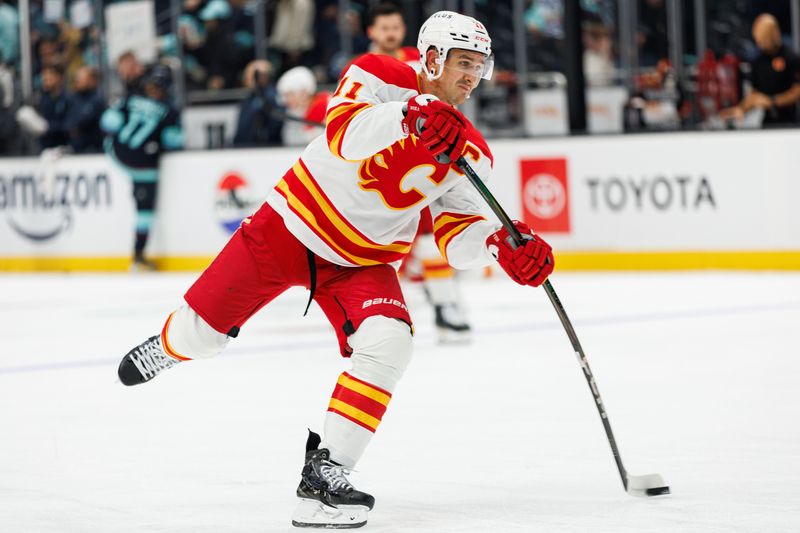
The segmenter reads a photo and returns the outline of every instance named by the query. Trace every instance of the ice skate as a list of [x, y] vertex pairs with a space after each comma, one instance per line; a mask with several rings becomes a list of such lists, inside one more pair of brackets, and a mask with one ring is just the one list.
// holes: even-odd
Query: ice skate
[[152, 261], [146, 258], [141, 254], [136, 254], [133, 261], [130, 266], [130, 272], [153, 272], [157, 270], [157, 265]]
[[346, 477], [351, 471], [331, 460], [327, 449], [317, 449], [321, 440], [318, 434], [310, 431], [306, 449], [305, 464], [302, 471], [302, 478], [297, 490], [297, 495], [300, 501], [292, 517], [292, 526], [299, 527], [337, 529], [358, 528], [366, 525], [368, 512], [374, 507], [374, 497], [355, 489]]
[[462, 311], [458, 304], [452, 303], [453, 304], [435, 305], [435, 324], [437, 329], [439, 344], [458, 344], [469, 343], [471, 340], [471, 327], [466, 320]]
[[133, 349], [122, 359], [118, 369], [118, 376], [122, 383], [128, 386], [137, 385], [148, 381], [164, 370], [178, 363], [179, 361], [167, 355], [162, 348], [160, 336], [156, 335]]

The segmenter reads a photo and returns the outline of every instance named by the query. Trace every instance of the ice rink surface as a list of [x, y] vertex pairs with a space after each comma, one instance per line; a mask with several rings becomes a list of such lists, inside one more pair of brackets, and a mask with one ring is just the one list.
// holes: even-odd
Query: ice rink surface
[[[383, 422], [352, 480], [378, 500], [365, 531], [430, 533], [543, 532], [800, 532], [800, 274], [734, 274], [709, 272], [682, 274], [556, 274], [552, 281], [576, 328], [603, 395], [627, 467], [632, 474], [662, 473], [674, 495], [647, 500], [625, 495], [587, 385], [553, 309], [542, 290], [521, 288], [502, 279], [464, 281], [463, 286], [476, 334], [470, 346], [440, 347], [435, 342], [431, 313], [418, 286], [407, 286], [407, 299], [417, 327], [415, 359], [397, 390]], [[156, 332], [196, 275], [0, 275], [0, 532], [54, 532], [289, 532], [307, 427], [319, 430], [334, 381], [348, 363], [337, 355], [333, 333], [316, 307], [303, 319], [306, 291], [290, 291], [249, 322], [223, 355], [213, 360], [182, 364], [142, 387], [126, 388], [116, 380], [117, 362], [130, 348]]]

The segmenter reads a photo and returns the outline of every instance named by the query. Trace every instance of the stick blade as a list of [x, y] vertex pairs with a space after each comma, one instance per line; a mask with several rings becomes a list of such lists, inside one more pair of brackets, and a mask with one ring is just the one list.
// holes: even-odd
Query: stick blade
[[661, 475], [657, 474], [647, 474], [649, 475], [637, 476], [627, 475], [627, 490], [628, 494], [638, 497], [647, 497], [670, 494], [670, 488], [665, 483]]

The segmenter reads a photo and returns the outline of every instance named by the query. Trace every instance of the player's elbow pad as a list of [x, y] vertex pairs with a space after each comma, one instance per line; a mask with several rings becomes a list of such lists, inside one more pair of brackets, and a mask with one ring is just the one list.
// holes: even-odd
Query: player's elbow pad
[[101, 115], [100, 125], [101, 129], [107, 133], [115, 133], [124, 125], [124, 116], [118, 109], [108, 109]]

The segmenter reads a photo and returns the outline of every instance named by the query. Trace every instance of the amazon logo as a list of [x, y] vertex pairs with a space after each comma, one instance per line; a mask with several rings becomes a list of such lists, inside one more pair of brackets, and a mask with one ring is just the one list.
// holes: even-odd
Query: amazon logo
[[35, 242], [43, 242], [51, 240], [68, 231], [72, 226], [75, 210], [85, 210], [111, 206], [111, 186], [106, 173], [89, 174], [56, 173], [48, 175], [23, 174], [7, 175], [0, 174], [0, 215], [14, 232], [25, 239]]

